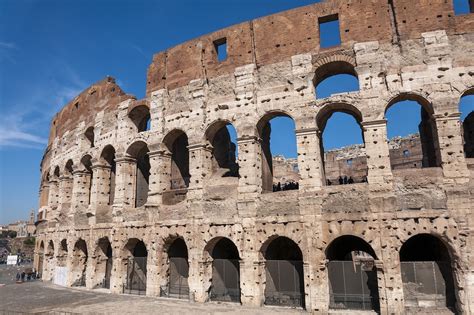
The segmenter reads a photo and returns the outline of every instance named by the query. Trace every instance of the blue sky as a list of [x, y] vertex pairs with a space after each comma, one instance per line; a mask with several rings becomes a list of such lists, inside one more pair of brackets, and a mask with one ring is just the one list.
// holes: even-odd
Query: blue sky
[[[236, 23], [319, 1], [303, 0], [271, 0], [266, 1], [244, 0], [210, 0], [206, 1], [178, 0], [171, 1], [133, 0], [0, 0], [0, 225], [19, 219], [26, 219], [30, 210], [38, 205], [39, 165], [47, 141], [50, 119], [66, 103], [88, 86], [108, 75], [115, 77], [118, 84], [127, 92], [141, 98], [145, 95], [146, 72], [153, 54], [182, 42]], [[356, 134], [355, 126], [342, 118], [338, 124], [335, 114], [334, 122], [330, 121], [325, 134], [334, 134], [324, 144], [334, 147], [350, 144]], [[283, 154], [290, 157], [296, 155], [294, 141], [287, 131], [295, 129], [291, 122], [280, 119], [273, 122], [273, 130], [279, 130], [281, 135], [274, 135], [273, 139], [281, 139], [280, 145], [272, 143], [273, 154]]]

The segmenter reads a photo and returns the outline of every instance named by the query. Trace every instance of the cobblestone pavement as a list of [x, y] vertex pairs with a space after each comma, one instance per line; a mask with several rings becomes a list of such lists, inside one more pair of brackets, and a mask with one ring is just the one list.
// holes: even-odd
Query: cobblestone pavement
[[0, 287], [0, 314], [109, 314], [191, 314], [195, 315], [206, 314], [272, 314], [276, 313], [283, 314], [300, 314], [305, 312], [301, 310], [268, 307], [258, 308], [251, 308], [229, 303], [207, 303], [203, 304], [171, 299], [109, 294], [98, 290], [72, 289], [38, 281], [33, 281], [20, 284], [7, 284]]

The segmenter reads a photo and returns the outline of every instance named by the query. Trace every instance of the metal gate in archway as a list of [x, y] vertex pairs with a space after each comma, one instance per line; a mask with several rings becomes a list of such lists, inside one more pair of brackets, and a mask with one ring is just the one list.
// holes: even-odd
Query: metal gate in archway
[[407, 261], [401, 262], [401, 270], [405, 303], [405, 307], [437, 307], [435, 308], [451, 307], [455, 304], [454, 288], [450, 287], [452, 280], [451, 268], [449, 263], [437, 261]]
[[328, 271], [330, 291], [330, 309], [353, 310], [373, 310], [378, 311], [379, 307], [379, 298], [378, 291], [377, 276], [373, 261], [360, 262], [346, 261], [330, 261], [328, 264]]
[[127, 265], [127, 269], [126, 280], [123, 291], [124, 293], [140, 295], [145, 295], [146, 293], [147, 261], [147, 257], [129, 257]]
[[161, 287], [161, 296], [166, 297], [176, 298], [183, 299], [189, 299], [189, 287], [188, 283], [189, 271], [189, 266], [187, 258], [181, 257], [170, 257], [169, 260], [169, 274], [168, 283], [165, 288]]
[[212, 284], [210, 294], [210, 299], [215, 301], [240, 302], [240, 273], [239, 260], [235, 259], [214, 259], [212, 263]]
[[267, 260], [265, 263], [266, 274], [265, 297], [265, 304], [272, 305], [298, 307], [304, 307], [304, 290], [303, 267], [303, 261], [279, 260]]

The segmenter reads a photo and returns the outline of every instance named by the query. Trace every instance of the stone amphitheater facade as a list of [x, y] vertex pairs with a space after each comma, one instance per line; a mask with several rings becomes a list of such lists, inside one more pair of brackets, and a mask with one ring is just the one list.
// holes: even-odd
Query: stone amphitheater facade
[[[139, 100], [125, 92], [109, 77], [90, 86], [62, 109], [52, 120], [49, 142], [43, 158], [35, 262], [44, 279], [69, 286], [82, 285], [90, 289], [106, 286], [113, 293], [141, 293], [150, 296], [173, 296], [171, 281], [183, 290], [178, 296], [202, 303], [221, 299], [256, 306], [274, 305], [299, 307], [317, 314], [337, 313], [346, 308], [386, 314], [401, 314], [416, 312], [474, 314], [474, 222], [472, 202], [474, 195], [474, 161], [460, 117], [459, 102], [462, 96], [474, 93], [474, 14], [454, 15], [452, 0], [368, 0], [346, 1], [330, 0], [238, 24], [187, 42], [154, 55], [147, 76], [146, 97]], [[326, 185], [321, 136], [328, 118], [335, 112], [349, 113], [357, 119], [363, 132], [368, 182], [349, 185]], [[424, 112], [423, 168], [391, 169], [385, 114], [390, 105], [402, 100], [417, 100]], [[269, 150], [269, 119], [278, 116], [292, 117], [296, 130], [299, 189], [272, 192], [272, 165]], [[317, 99], [315, 86], [329, 76], [342, 73], [357, 76], [360, 90]], [[408, 262], [435, 263], [432, 272], [442, 274], [439, 292], [409, 286]], [[340, 46], [320, 48], [319, 23], [337, 19], [340, 24]], [[355, 274], [362, 277], [362, 288], [369, 286], [369, 293], [355, 289], [353, 302], [345, 281], [350, 277], [347, 270], [338, 269], [348, 258]], [[237, 148], [230, 148], [225, 126], [232, 123], [237, 133]], [[227, 59], [218, 61], [216, 47], [226, 42]], [[343, 289], [335, 277], [340, 274], [344, 279]], [[235, 269], [222, 274], [222, 265]]]

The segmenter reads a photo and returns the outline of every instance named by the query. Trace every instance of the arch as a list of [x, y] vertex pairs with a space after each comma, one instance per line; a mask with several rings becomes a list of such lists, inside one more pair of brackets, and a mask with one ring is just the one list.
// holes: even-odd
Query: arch
[[74, 164], [72, 160], [70, 158], [66, 163], [64, 169], [64, 175], [68, 176], [72, 176], [73, 170], [73, 166]]
[[303, 255], [301, 249], [294, 241], [287, 237], [283, 236], [275, 236], [266, 241], [261, 249], [265, 262], [265, 304], [272, 305], [303, 307], [305, 306], [304, 279], [303, 262]]
[[165, 289], [161, 291], [161, 296], [184, 299], [189, 299], [189, 286], [188, 282], [189, 274], [188, 249], [183, 238], [177, 237], [168, 243], [166, 250], [168, 260], [167, 285]]
[[92, 168], [92, 157], [89, 154], [85, 155], [81, 158], [81, 165], [83, 169], [84, 173], [83, 180], [82, 182], [85, 188], [85, 191], [87, 203], [88, 206], [91, 202], [91, 192], [93, 183]]
[[229, 121], [219, 120], [212, 123], [205, 131], [206, 139], [212, 146], [212, 170], [213, 174], [223, 177], [238, 177], [238, 166], [236, 154], [237, 150], [237, 143], [232, 141], [229, 129], [236, 133], [235, 129]]
[[87, 139], [89, 143], [91, 148], [93, 148], [95, 144], [95, 139], [94, 128], [95, 127], [91, 126], [87, 128], [84, 134], [85, 138]]
[[50, 257], [53, 258], [54, 258], [54, 243], [51, 239], [48, 243], [47, 249], [46, 250], [45, 255]]
[[[389, 142], [390, 152], [391, 169], [431, 167], [438, 167], [442, 164], [439, 149], [439, 143], [436, 122], [434, 118], [434, 108], [430, 101], [422, 95], [415, 93], [401, 93], [391, 98], [386, 106], [384, 118], [387, 120], [387, 137]], [[403, 126], [409, 126], [408, 122], [413, 119], [407, 114], [399, 112], [398, 123], [394, 122], [395, 119], [390, 119], [391, 112], [397, 114], [396, 110], [393, 110], [394, 106], [399, 107], [399, 111], [404, 106], [420, 106], [420, 116], [416, 134], [411, 135], [403, 134], [397, 131], [395, 135], [391, 135], [392, 131], [392, 127]]]
[[116, 164], [115, 160], [116, 156], [116, 152], [115, 148], [111, 145], [106, 145], [103, 149], [101, 153], [100, 158], [101, 163], [107, 167], [104, 175], [105, 179], [104, 185], [105, 189], [105, 197], [107, 201], [107, 205], [113, 205], [115, 196], [116, 171]]
[[212, 274], [210, 294], [210, 299], [214, 301], [240, 302], [240, 259], [238, 250], [235, 244], [229, 239], [225, 237], [217, 237], [208, 242], [205, 248], [205, 250], [212, 260]]
[[457, 289], [455, 286], [450, 252], [447, 246], [437, 237], [431, 234], [422, 233], [413, 236], [404, 242], [400, 249], [399, 253], [405, 303], [407, 309], [411, 308], [416, 309], [429, 307], [438, 308], [445, 307], [455, 312], [456, 304], [456, 295]]
[[[314, 74], [313, 82], [315, 89], [315, 94], [316, 98], [322, 98], [327, 97], [333, 94], [347, 92], [359, 91], [359, 82], [357, 73], [354, 65], [349, 58], [335, 58], [329, 59], [324, 62], [319, 62]], [[337, 80], [338, 84], [331, 84], [326, 86], [325, 83], [335, 79]], [[344, 82], [346, 86], [341, 89], [341, 83]], [[322, 86], [325, 90], [321, 89]]]
[[40, 274], [40, 278], [42, 278], [44, 271], [44, 258], [45, 252], [44, 243], [42, 239], [39, 244], [38, 255], [38, 260], [37, 269]]
[[134, 108], [130, 111], [129, 116], [130, 120], [133, 122], [136, 128], [137, 132], [142, 132], [150, 130], [150, 111], [147, 105], [139, 105]]
[[190, 176], [189, 169], [189, 159], [188, 138], [185, 132], [179, 129], [174, 129], [167, 134], [164, 138], [163, 142], [166, 147], [171, 155], [171, 165], [169, 166], [170, 172], [170, 189], [175, 190], [186, 189], [189, 185], [191, 174]]
[[105, 288], [110, 289], [110, 282], [113, 262], [112, 247], [108, 237], [102, 237], [97, 241], [95, 251], [94, 271], [94, 275], [93, 279], [97, 282], [94, 285], [95, 288]]
[[53, 174], [54, 178], [58, 179], [60, 176], [60, 170], [59, 166], [55, 166]]
[[[316, 125], [320, 132], [319, 134], [321, 158], [323, 162], [324, 178], [323, 182], [327, 185], [350, 184], [355, 183], [366, 182], [368, 173], [367, 158], [365, 151], [365, 142], [362, 124], [363, 117], [361, 111], [352, 104], [342, 103], [327, 103], [319, 110], [316, 116]], [[352, 147], [350, 156], [347, 153], [347, 147]], [[344, 141], [338, 137], [341, 133], [344, 134]], [[361, 133], [357, 137], [357, 131]], [[345, 128], [344, 132], [340, 131]]]
[[[297, 156], [297, 149], [295, 127], [295, 121], [287, 112], [280, 110], [266, 112], [257, 123], [257, 128], [258, 134], [261, 140], [262, 164], [262, 192], [274, 192], [284, 190], [297, 190], [299, 186], [298, 182], [300, 178], [298, 169]], [[280, 144], [280, 149], [285, 151], [273, 156], [271, 147], [275, 148], [275, 144]], [[272, 123], [281, 124], [283, 128], [278, 128], [272, 129]], [[279, 136], [275, 138], [275, 132], [280, 132]]]
[[392, 97], [388, 102], [384, 112], [387, 113], [387, 112], [390, 108], [391, 107], [397, 103], [403, 101], [413, 101], [419, 103], [422, 107], [429, 115], [433, 115], [434, 113], [434, 108], [430, 101], [428, 101], [427, 97], [417, 93], [413, 92], [406, 92], [404, 93], [400, 93]]
[[343, 235], [333, 240], [326, 249], [326, 257], [328, 261], [327, 269], [328, 275], [330, 296], [330, 301], [329, 305], [331, 309], [370, 310], [379, 311], [379, 299], [377, 277], [377, 273], [375, 267], [375, 261], [377, 257], [372, 247], [364, 240], [359, 237], [351, 235]]
[[57, 262], [57, 266], [60, 267], [66, 267], [68, 252], [68, 248], [67, 241], [66, 239], [62, 239], [58, 247]]
[[86, 286], [86, 271], [88, 258], [88, 254], [87, 243], [80, 237], [75, 243], [73, 248], [70, 275], [71, 273], [71, 286]]
[[147, 279], [147, 263], [148, 251], [144, 242], [136, 238], [130, 238], [127, 242], [123, 249], [125, 260], [122, 261], [122, 267], [124, 267], [126, 272], [126, 278], [124, 290], [127, 293], [140, 295], [146, 293]]
[[465, 118], [462, 125], [463, 127], [464, 149], [466, 159], [467, 158], [474, 158], [474, 111], [473, 111]]
[[52, 280], [54, 268], [54, 243], [51, 239], [47, 244], [48, 244], [45, 251], [44, 255], [45, 259], [44, 263], [43, 280], [49, 281]]
[[461, 113], [462, 127], [462, 132], [464, 147], [465, 158], [474, 158], [474, 88], [470, 88], [465, 91], [462, 95], [459, 101], [459, 112]]
[[345, 103], [325, 103], [319, 110], [316, 116], [316, 123], [318, 128], [321, 132], [325, 129], [327, 122], [333, 114], [337, 112], [341, 112], [352, 116], [362, 128], [362, 124], [363, 118], [362, 112], [355, 106], [351, 104]]
[[377, 258], [376, 254], [371, 245], [361, 238], [357, 236], [349, 235], [344, 235], [338, 237], [331, 242], [326, 249], [326, 255], [327, 259], [331, 260], [350, 261], [353, 259], [352, 252], [356, 251], [360, 252], [364, 252], [371, 256], [373, 260]]
[[150, 169], [151, 169], [149, 157], [148, 153], [149, 151], [148, 145], [142, 141], [137, 141], [132, 143], [127, 150], [127, 154], [132, 157], [136, 159], [136, 169], [135, 174], [130, 174], [135, 177], [135, 201], [134, 203], [135, 207], [140, 207], [146, 204], [148, 198], [149, 186]]

